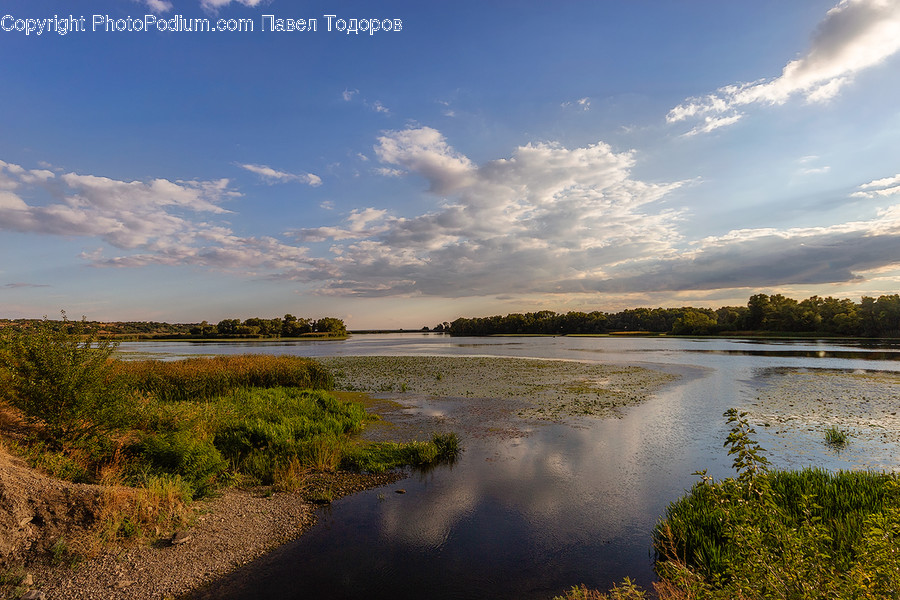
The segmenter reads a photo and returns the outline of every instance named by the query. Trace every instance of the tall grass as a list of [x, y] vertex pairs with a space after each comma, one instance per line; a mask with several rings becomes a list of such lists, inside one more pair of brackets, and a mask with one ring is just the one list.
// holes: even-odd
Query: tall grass
[[759, 465], [760, 456], [748, 454], [748, 449], [760, 450], [748, 434], [743, 417], [732, 413], [731, 453], [749, 459], [740, 463], [739, 477], [715, 481], [705, 475], [686, 496], [671, 504], [655, 530], [653, 540], [657, 571], [669, 592], [660, 594], [660, 598], [681, 597], [718, 599], [733, 598], [789, 598], [799, 600], [826, 598], [900, 598], [900, 522], [900, 478], [895, 474], [867, 472], [831, 472], [810, 468], [797, 471], [771, 471]]
[[332, 389], [334, 384], [332, 375], [321, 365], [313, 360], [299, 357], [264, 355], [238, 355], [194, 358], [175, 361], [146, 360], [142, 361], [118, 361], [117, 370], [131, 388], [150, 395], [163, 402], [206, 400], [242, 388], [258, 387], [265, 388], [282, 386], [309, 389]]

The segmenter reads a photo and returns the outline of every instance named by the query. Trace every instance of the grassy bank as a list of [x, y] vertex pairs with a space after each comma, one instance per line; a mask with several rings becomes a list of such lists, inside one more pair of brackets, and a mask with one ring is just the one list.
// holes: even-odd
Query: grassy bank
[[407, 444], [362, 442], [355, 436], [374, 418], [358, 403], [340, 400], [329, 392], [334, 383], [329, 371], [313, 360], [285, 356], [249, 355], [190, 359], [178, 361], [123, 361], [113, 358], [114, 342], [99, 339], [81, 323], [69, 323], [62, 329], [37, 324], [26, 331], [8, 331], [0, 341], [0, 396], [7, 412], [19, 414], [25, 423], [7, 445], [50, 474], [75, 482], [106, 485], [101, 530], [105, 538], [130, 537], [177, 526], [187, 518], [186, 505], [193, 499], [227, 485], [270, 486], [274, 489], [304, 490], [308, 475], [346, 470], [380, 472], [404, 466], [425, 466], [454, 458], [460, 447], [454, 434], [435, 435], [434, 439]]

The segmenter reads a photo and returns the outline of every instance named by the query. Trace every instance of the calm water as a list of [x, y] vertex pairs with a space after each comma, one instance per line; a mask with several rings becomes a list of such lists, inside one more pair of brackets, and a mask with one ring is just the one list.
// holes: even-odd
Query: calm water
[[[340, 342], [124, 343], [120, 349], [178, 355], [260, 352], [312, 356], [349, 355], [465, 355], [533, 357], [641, 365], [678, 373], [683, 378], [619, 419], [587, 421], [573, 425], [536, 425], [527, 437], [511, 439], [464, 439], [465, 451], [456, 464], [334, 502], [320, 514], [319, 524], [303, 537], [237, 572], [199, 597], [235, 599], [266, 598], [489, 598], [547, 599], [578, 583], [605, 589], [627, 575], [647, 587], [653, 578], [649, 544], [652, 527], [667, 505], [695, 482], [693, 472], [704, 467], [718, 478], [732, 473], [722, 443], [727, 432], [721, 414], [727, 408], [747, 405], [769, 369], [786, 367], [900, 371], [900, 348], [896, 345], [849, 345], [815, 341], [790, 342], [648, 338], [454, 338], [432, 334], [359, 335]], [[796, 432], [788, 445], [761, 430], [760, 441], [777, 467], [800, 467], [813, 464], [836, 468], [853, 467], [863, 459], [884, 469], [897, 466], [898, 448], [885, 445], [835, 456], [813, 433]], [[465, 411], [465, 403], [415, 403], [418, 410]]]

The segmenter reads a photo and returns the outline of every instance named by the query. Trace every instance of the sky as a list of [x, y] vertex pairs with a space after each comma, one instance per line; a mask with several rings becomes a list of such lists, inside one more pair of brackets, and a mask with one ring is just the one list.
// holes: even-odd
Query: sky
[[0, 22], [0, 319], [82, 314], [90, 320], [193, 322], [261, 316], [339, 317], [352, 329], [429, 327], [458, 318], [536, 311], [615, 311], [635, 307], [744, 305], [753, 293], [852, 298], [898, 293], [900, 279], [900, 3], [895, 0], [708, 0], [496, 1], [80, 0], [1, 0]]

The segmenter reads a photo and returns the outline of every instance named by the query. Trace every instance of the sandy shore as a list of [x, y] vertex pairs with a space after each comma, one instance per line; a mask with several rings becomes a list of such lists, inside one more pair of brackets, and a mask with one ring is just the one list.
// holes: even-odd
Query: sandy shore
[[[24, 569], [32, 577], [34, 589], [46, 592], [48, 600], [99, 600], [156, 600], [177, 598], [245, 564], [284, 543], [296, 538], [316, 522], [315, 506], [298, 493], [270, 493], [266, 490], [225, 489], [219, 497], [198, 502], [194, 507], [198, 514], [195, 524], [180, 534], [182, 542], [174, 544], [167, 538], [108, 550], [73, 567], [54, 565], [41, 561]], [[341, 474], [320, 483], [328, 486], [336, 498], [364, 489], [390, 484], [398, 478], [397, 474], [374, 476]]]

